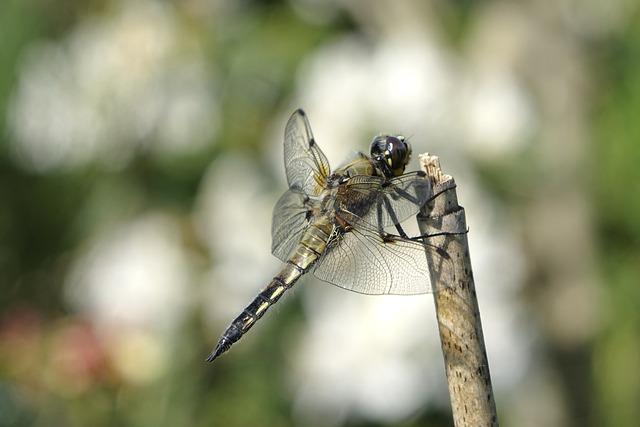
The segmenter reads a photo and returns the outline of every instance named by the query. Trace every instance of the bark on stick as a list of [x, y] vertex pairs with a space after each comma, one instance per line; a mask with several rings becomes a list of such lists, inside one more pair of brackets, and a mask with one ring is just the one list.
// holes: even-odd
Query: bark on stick
[[[450, 255], [453, 266], [448, 266], [428, 257], [431, 274], [432, 286], [437, 290], [434, 294], [435, 305], [455, 427], [498, 426], [498, 422], [479, 311], [470, 260], [466, 230], [467, 229], [464, 209], [458, 205], [455, 182], [451, 176], [445, 175], [441, 171], [438, 157], [423, 153], [420, 157], [421, 168], [427, 173], [427, 178], [431, 180], [435, 194], [442, 193], [426, 206], [418, 216], [418, 224], [422, 235], [449, 232], [458, 233], [429, 238], [428, 243], [444, 249]], [[452, 267], [455, 271], [455, 278], [452, 283], [443, 283], [442, 269]]]

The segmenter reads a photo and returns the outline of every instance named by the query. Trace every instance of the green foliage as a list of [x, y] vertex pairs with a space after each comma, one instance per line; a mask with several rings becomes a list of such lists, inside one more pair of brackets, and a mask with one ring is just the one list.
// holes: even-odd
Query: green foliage
[[596, 143], [593, 160], [595, 202], [598, 219], [598, 238], [601, 243], [600, 249], [602, 273], [607, 296], [606, 305], [608, 320], [595, 351], [594, 369], [598, 383], [597, 393], [600, 398], [601, 425], [632, 425], [640, 416], [640, 408], [634, 403], [640, 401], [640, 373], [631, 367], [640, 352], [638, 345], [640, 334], [640, 314], [637, 303], [640, 299], [640, 288], [637, 281], [640, 276], [640, 173], [640, 123], [637, 118], [640, 107], [640, 29], [635, 25], [610, 42], [607, 52], [611, 53], [601, 70], [603, 76], [603, 100], [595, 130]]

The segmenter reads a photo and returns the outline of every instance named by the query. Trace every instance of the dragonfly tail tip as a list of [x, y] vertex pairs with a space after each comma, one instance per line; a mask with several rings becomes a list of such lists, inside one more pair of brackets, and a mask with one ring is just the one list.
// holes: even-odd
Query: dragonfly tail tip
[[221, 339], [218, 343], [215, 348], [209, 355], [206, 359], [206, 361], [210, 363], [212, 362], [225, 352], [227, 351], [230, 346], [231, 345], [228, 345], [227, 341], [223, 339]]
[[217, 349], [210, 353], [206, 359], [206, 362], [210, 363], [214, 361], [216, 359], [223, 353], [223, 351], [219, 351], [218, 348], [215, 348]]

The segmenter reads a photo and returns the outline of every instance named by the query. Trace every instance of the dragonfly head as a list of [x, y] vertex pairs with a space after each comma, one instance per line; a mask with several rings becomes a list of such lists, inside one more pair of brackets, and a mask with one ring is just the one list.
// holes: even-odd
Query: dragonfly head
[[371, 157], [377, 162], [381, 169], [387, 177], [399, 176], [403, 174], [406, 166], [410, 159], [412, 151], [410, 145], [403, 136], [379, 135], [374, 138], [371, 145]]

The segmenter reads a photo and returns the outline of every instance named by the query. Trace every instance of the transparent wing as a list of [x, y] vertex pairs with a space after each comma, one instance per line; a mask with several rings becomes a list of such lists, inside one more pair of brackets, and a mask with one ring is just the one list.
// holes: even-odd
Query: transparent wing
[[311, 204], [311, 200], [304, 194], [296, 190], [290, 189], [283, 194], [276, 204], [273, 211], [271, 232], [272, 236], [272, 245], [271, 250], [272, 254], [282, 261], [286, 261], [293, 250], [299, 242], [304, 230], [306, 229], [309, 223]]
[[340, 196], [337, 206], [337, 211], [356, 216], [378, 230], [382, 230], [386, 227], [398, 224], [411, 216], [416, 215], [420, 209], [432, 195], [432, 190], [430, 182], [425, 176], [424, 172], [418, 171], [405, 174], [389, 180], [381, 177], [362, 175], [352, 177], [345, 185], [345, 190]]
[[306, 115], [303, 110], [297, 109], [288, 120], [285, 130], [284, 147], [284, 158], [286, 174], [289, 187], [299, 190], [309, 195], [318, 195], [326, 185], [327, 178], [330, 173], [329, 163], [314, 139]]
[[407, 295], [429, 293], [434, 291], [430, 278], [427, 256], [429, 256], [440, 278], [440, 283], [451, 284], [454, 276], [452, 258], [443, 250], [431, 245], [388, 234], [381, 235], [377, 230], [366, 223], [352, 217], [344, 221], [352, 223], [353, 227], [350, 231], [334, 237], [315, 267], [314, 275], [320, 279], [348, 290], [366, 294], [388, 294]]

